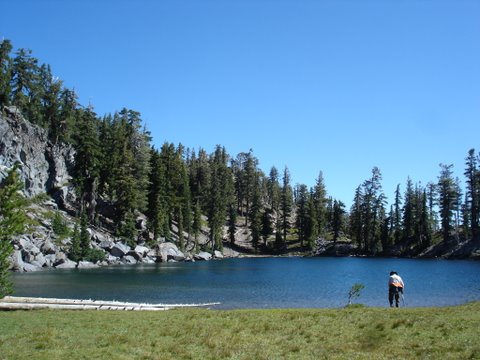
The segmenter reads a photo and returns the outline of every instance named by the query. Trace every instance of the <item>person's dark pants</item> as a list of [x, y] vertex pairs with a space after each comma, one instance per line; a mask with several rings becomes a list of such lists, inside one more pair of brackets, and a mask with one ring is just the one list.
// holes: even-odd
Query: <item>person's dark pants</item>
[[393, 307], [393, 301], [395, 298], [395, 306], [398, 307], [399, 307], [399, 296], [402, 291], [402, 289], [392, 285], [390, 285], [389, 288], [389, 299], [390, 307]]

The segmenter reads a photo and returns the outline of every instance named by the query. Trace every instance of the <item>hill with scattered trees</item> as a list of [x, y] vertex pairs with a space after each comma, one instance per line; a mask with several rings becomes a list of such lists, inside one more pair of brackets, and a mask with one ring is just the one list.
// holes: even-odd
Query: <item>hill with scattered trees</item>
[[[393, 204], [388, 205], [381, 183], [381, 170], [373, 167], [371, 177], [358, 186], [354, 192], [352, 209], [346, 209], [343, 202], [328, 195], [321, 171], [312, 188], [304, 184], [292, 184], [288, 167], [280, 170], [273, 166], [267, 174], [259, 168], [259, 161], [251, 150], [231, 156], [221, 144], [210, 152], [202, 148], [192, 149], [180, 144], [165, 143], [157, 149], [138, 111], [126, 108], [103, 115], [96, 114], [93, 107], [79, 104], [77, 95], [53, 75], [49, 65], [42, 64], [26, 49], [14, 50], [9, 40], [0, 42], [0, 107], [3, 119], [13, 124], [21, 118], [41, 129], [46, 147], [47, 167], [58, 170], [48, 175], [44, 186], [34, 190], [37, 177], [27, 176], [32, 166], [20, 152], [8, 160], [6, 154], [13, 145], [7, 145], [3, 137], [0, 146], [0, 179], [6, 177], [13, 160], [17, 161], [25, 184], [24, 194], [32, 198], [44, 191], [76, 226], [77, 235], [68, 234], [70, 238], [83, 237], [93, 236], [91, 231], [86, 234], [86, 228], [101, 228], [131, 247], [142, 244], [152, 247], [165, 242], [175, 243], [179, 250], [194, 253], [202, 251], [223, 251], [227, 247], [241, 253], [278, 255], [282, 254], [479, 257], [480, 158], [473, 148], [467, 153], [465, 169], [466, 189], [461, 188], [459, 179], [453, 176], [452, 165], [441, 164], [438, 179], [424, 186], [408, 178], [403, 193], [399, 185], [395, 191]], [[63, 158], [60, 172], [54, 164], [59, 158]], [[145, 221], [139, 227], [139, 217]]]

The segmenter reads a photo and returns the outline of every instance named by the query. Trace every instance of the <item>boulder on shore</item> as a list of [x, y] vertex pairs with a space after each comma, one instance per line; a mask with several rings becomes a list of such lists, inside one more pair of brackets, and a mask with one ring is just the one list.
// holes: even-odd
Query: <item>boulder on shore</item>
[[69, 259], [66, 259], [65, 261], [60, 264], [56, 266], [55, 267], [55, 268], [60, 269], [72, 269], [76, 268], [77, 264], [77, 263]]
[[91, 262], [87, 261], [80, 261], [77, 266], [78, 269], [82, 269], [95, 268], [99, 266]]
[[26, 272], [33, 272], [41, 270], [41, 267], [34, 265], [36, 264], [25, 263], [23, 269]]
[[121, 263], [130, 264], [136, 264], [137, 262], [137, 261], [134, 257], [130, 255], [127, 255], [123, 257], [121, 261], [123, 262]]
[[179, 250], [175, 244], [168, 242], [166, 242], [158, 245], [157, 254], [157, 256], [160, 256], [162, 262], [166, 262], [171, 259], [175, 260], [176, 261], [182, 261], [185, 259], [185, 255]]
[[140, 261], [146, 256], [150, 249], [144, 246], [138, 245], [132, 251], [127, 254], [135, 258], [136, 261]]
[[22, 258], [22, 254], [20, 250], [15, 250], [12, 256], [12, 262], [13, 266], [12, 267], [14, 271], [23, 271], [24, 267], [24, 263]]
[[213, 255], [207, 252], [203, 252], [203, 251], [199, 253], [194, 255], [194, 259], [197, 260], [202, 260], [206, 261], [211, 260], [212, 256]]
[[41, 249], [43, 253], [47, 255], [50, 254], [55, 254], [57, 251], [57, 249], [55, 245], [49, 240], [48, 240], [42, 245]]
[[131, 249], [128, 245], [124, 244], [119, 242], [120, 243], [116, 243], [112, 248], [110, 252], [113, 256], [120, 258], [124, 257]]

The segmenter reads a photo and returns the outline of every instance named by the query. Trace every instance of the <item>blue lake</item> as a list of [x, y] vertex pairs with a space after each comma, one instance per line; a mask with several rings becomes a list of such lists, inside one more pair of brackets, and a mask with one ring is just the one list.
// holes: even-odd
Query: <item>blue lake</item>
[[480, 299], [480, 262], [464, 260], [433, 260], [366, 258], [243, 258], [216, 261], [187, 263], [166, 263], [147, 265], [116, 266], [84, 270], [52, 270], [34, 273], [12, 274], [16, 296], [33, 296], [127, 301], [157, 303], [192, 303], [221, 302], [217, 309], [251, 308], [308, 308], [341, 307], [347, 303], [348, 291], [354, 283], [361, 283], [365, 286], [356, 302], [371, 306], [388, 306], [387, 293], [387, 283], [389, 272], [395, 269], [403, 278], [406, 284], [405, 301], [407, 307], [456, 305]]

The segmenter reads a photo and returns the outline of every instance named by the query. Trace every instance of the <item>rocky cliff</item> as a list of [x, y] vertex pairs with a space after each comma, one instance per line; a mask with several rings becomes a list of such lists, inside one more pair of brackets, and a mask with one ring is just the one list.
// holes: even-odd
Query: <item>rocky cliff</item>
[[65, 202], [69, 196], [74, 202], [74, 190], [69, 184], [71, 179], [70, 172], [74, 159], [74, 152], [72, 147], [55, 145], [49, 142], [46, 130], [32, 124], [25, 120], [15, 107], [4, 107], [0, 115], [0, 181], [4, 178], [8, 169], [16, 163], [20, 164], [20, 171], [25, 184], [24, 194], [28, 197], [33, 197], [40, 194], [48, 194], [57, 199]]

